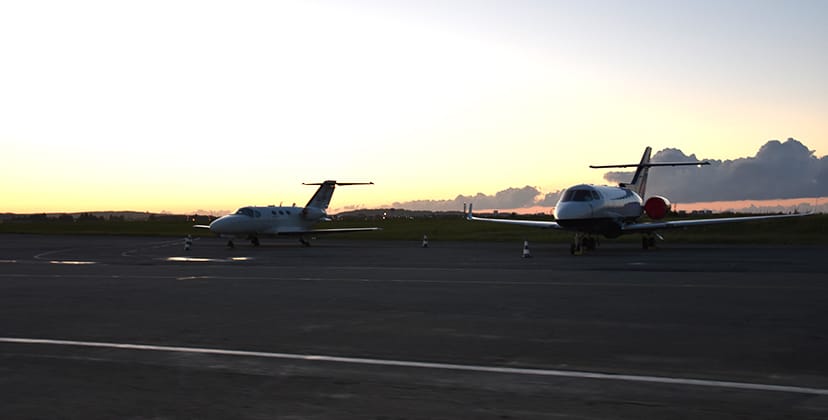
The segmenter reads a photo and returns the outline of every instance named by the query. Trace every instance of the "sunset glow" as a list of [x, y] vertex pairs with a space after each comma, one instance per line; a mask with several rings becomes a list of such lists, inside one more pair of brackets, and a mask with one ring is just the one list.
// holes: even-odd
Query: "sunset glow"
[[4, 160], [0, 168], [0, 212], [44, 212], [106, 210], [170, 211], [229, 210], [248, 204], [306, 203], [314, 189], [300, 184], [328, 179], [376, 182], [376, 186], [341, 189], [332, 200], [333, 208], [376, 207], [414, 200], [439, 200], [530, 185], [549, 193], [580, 182], [603, 183], [603, 173], [588, 169], [588, 164], [636, 161], [644, 147], [676, 148], [700, 158], [733, 159], [752, 155], [768, 140], [795, 137], [821, 157], [828, 154], [828, 25], [828, 3], [820, 1], [767, 2], [533, 1], [508, 2], [377, 2], [367, 1], [248, 1], [237, 3], [181, 1], [115, 2], [5, 2], [0, 5], [0, 148]]

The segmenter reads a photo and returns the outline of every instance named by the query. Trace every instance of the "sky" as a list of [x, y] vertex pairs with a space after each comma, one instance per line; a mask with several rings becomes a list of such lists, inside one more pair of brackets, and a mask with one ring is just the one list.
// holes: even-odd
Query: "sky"
[[376, 182], [373, 186], [342, 187], [333, 198], [332, 208], [374, 207], [419, 200], [441, 200], [532, 187], [544, 195], [578, 183], [607, 183], [602, 172], [589, 169], [587, 165], [636, 162], [644, 148], [676, 149], [689, 156], [726, 161], [754, 156], [769, 140], [795, 138], [820, 159], [828, 153], [828, 2], [822, 1], [428, 1], [72, 1], [0, 1], [0, 212], [36, 212], [112, 210], [191, 212], [198, 209], [231, 210], [246, 204], [305, 204], [314, 189], [300, 183], [328, 180]]
[[[828, 212], [828, 156], [816, 157], [813, 151], [796, 139], [790, 138], [784, 141], [771, 140], [761, 146], [755, 154], [748, 157], [726, 160], [700, 159], [693, 154], [689, 155], [678, 149], [667, 148], [652, 154], [651, 162], [704, 162], [705, 165], [651, 168], [646, 189], [645, 199], [657, 194], [671, 202], [674, 209], [685, 210], [741, 211], [759, 213], [795, 211]], [[512, 187], [490, 194], [458, 195], [452, 199], [420, 200], [392, 203], [395, 209], [455, 211], [472, 202], [475, 209], [535, 214], [533, 213], [550, 213], [565, 190], [543, 191], [529, 184], [520, 188]], [[611, 170], [604, 173], [605, 184], [615, 185], [632, 182], [634, 170]]]

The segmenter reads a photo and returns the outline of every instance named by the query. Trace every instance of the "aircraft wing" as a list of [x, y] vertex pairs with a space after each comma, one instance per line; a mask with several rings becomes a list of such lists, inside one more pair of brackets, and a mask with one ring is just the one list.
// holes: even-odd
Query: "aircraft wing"
[[323, 234], [327, 234], [346, 233], [355, 232], [378, 231], [383, 229], [379, 227], [368, 227], [366, 228], [345, 228], [323, 229], [297, 230], [280, 231], [275, 235], [284, 236], [312, 235]]
[[470, 203], [465, 218], [471, 221], [482, 221], [515, 225], [549, 229], [562, 229], [562, 227], [553, 221], [528, 220], [514, 219], [486, 218], [474, 216], [472, 212], [472, 206]]
[[799, 217], [808, 215], [811, 213], [803, 213], [799, 214], [790, 214], [776, 215], [754, 216], [701, 219], [681, 220], [658, 222], [636, 223], [622, 226], [622, 232], [645, 232], [666, 229], [680, 228], [698, 226], [733, 223], [764, 220], [784, 218]]

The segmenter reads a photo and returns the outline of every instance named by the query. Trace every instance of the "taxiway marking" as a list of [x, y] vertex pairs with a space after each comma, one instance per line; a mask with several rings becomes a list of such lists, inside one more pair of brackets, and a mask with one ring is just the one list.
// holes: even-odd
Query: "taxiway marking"
[[[179, 239], [174, 240], [169, 240], [158, 242], [154, 242], [142, 247], [137, 248], [128, 250], [121, 253], [121, 257], [136, 257], [133, 254], [139, 251], [153, 249], [158, 249], [167, 247], [179, 244], [183, 245], [183, 240]], [[198, 238], [193, 239], [197, 240]]]
[[[693, 283], [677, 283], [607, 282], [575, 281], [489, 280], [444, 280], [392, 278], [388, 279], [359, 277], [321, 277], [302, 276], [296, 277], [268, 276], [211, 275], [210, 279], [220, 281], [225, 280], [287, 282], [308, 282], [375, 283], [404, 284], [484, 285], [495, 286], [532, 286], [555, 287], [603, 287], [626, 288], [698, 289], [766, 290], [828, 290], [828, 285], [819, 283], [805, 285], [775, 284], [759, 284], [755, 285], [745, 284]], [[148, 279], [152, 280], [175, 279], [181, 276], [163, 275], [136, 275], [72, 274], [0, 273], [0, 277], [61, 278], [73, 279], [78, 278], [88, 279], [97, 278]], [[92, 262], [74, 262], [74, 264], [83, 263], [88, 264]], [[234, 262], [232, 259], [224, 262]]]
[[807, 387], [743, 382], [643, 375], [619, 374], [596, 372], [523, 368], [414, 361], [334, 356], [219, 349], [191, 347], [149, 345], [141, 344], [100, 342], [10, 337], [0, 337], [0, 343], [81, 347], [200, 354], [297, 360], [313, 362], [325, 362], [379, 366], [387, 366], [412, 368], [522, 375], [633, 382], [720, 388], [756, 391], [779, 392], [814, 395], [828, 395], [828, 389]]

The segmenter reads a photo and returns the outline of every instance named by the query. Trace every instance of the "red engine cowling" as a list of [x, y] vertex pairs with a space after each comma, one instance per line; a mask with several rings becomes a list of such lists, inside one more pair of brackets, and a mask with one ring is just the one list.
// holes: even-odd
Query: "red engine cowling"
[[646, 200], [644, 208], [645, 213], [652, 219], [658, 220], [664, 218], [667, 214], [670, 209], [670, 203], [668, 199], [664, 197], [660, 196], [652, 196]]

